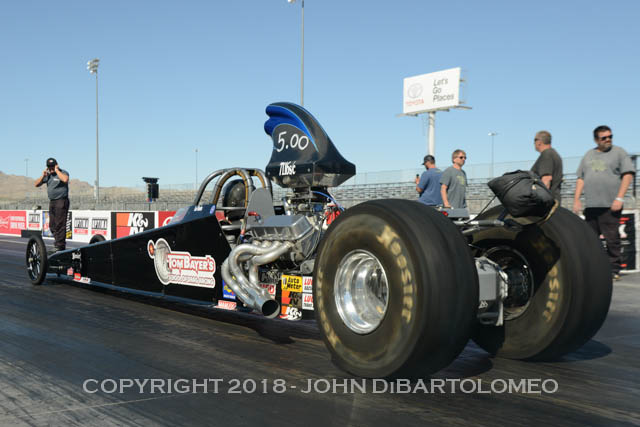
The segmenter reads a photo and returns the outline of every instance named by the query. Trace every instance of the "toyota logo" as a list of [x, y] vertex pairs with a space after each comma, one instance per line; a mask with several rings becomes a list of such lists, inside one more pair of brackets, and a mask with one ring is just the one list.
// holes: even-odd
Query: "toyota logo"
[[423, 86], [419, 83], [415, 83], [408, 87], [407, 94], [410, 98], [415, 98], [420, 97], [423, 91]]

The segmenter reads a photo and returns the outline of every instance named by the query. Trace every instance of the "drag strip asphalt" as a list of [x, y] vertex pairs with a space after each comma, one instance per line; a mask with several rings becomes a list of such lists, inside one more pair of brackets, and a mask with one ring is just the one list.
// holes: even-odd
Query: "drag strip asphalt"
[[[640, 309], [640, 274], [628, 274], [614, 284], [613, 302], [606, 322], [591, 342], [555, 363], [535, 363], [493, 358], [470, 342], [460, 356], [447, 368], [424, 380], [426, 384], [446, 385], [440, 389], [422, 388], [419, 383], [364, 380], [349, 376], [333, 365], [314, 321], [269, 320], [256, 315], [241, 314], [94, 287], [51, 279], [40, 286], [31, 286], [25, 271], [26, 239], [0, 236], [0, 425], [128, 426], [265, 425], [383, 426], [398, 425], [640, 425]], [[502, 384], [526, 384], [538, 387], [501, 393]]]

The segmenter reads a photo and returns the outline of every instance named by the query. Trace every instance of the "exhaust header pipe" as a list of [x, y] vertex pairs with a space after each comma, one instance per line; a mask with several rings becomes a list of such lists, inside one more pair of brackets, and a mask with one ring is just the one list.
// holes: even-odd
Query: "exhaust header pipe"
[[[221, 273], [225, 282], [246, 305], [261, 312], [265, 316], [269, 318], [276, 318], [280, 311], [280, 304], [271, 297], [267, 290], [259, 286], [258, 267], [276, 260], [294, 246], [292, 242], [266, 242], [262, 245], [252, 244], [242, 244], [235, 247], [223, 263]], [[240, 266], [239, 262], [245, 262], [249, 270], [249, 278]]]

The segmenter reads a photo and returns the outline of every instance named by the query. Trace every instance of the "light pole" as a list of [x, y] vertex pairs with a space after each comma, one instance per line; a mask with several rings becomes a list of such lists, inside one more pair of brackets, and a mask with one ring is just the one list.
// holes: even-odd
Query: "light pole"
[[99, 60], [100, 59], [96, 58], [87, 62], [87, 68], [91, 74], [95, 74], [96, 78], [96, 171], [95, 192], [95, 197], [97, 202], [99, 199], [99, 157], [98, 118], [98, 70]]
[[29, 159], [27, 158], [23, 159], [25, 160], [26, 166], [26, 174], [27, 178], [29, 176], [28, 173], [28, 165]]
[[[300, 103], [302, 107], [304, 104], [304, 0], [301, 0], [302, 20], [301, 43], [301, 99]], [[286, 0], [291, 4], [295, 3], [297, 0]]]
[[493, 178], [494, 174], [494, 137], [499, 134], [496, 132], [489, 132], [488, 134], [491, 138], [491, 164], [490, 177]]
[[195, 188], [197, 191], [198, 187], [198, 150], [196, 147], [195, 152]]

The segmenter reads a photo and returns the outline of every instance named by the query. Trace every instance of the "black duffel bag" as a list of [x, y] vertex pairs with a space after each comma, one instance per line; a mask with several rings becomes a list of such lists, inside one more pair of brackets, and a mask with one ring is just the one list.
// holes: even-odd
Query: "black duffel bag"
[[538, 175], [531, 171], [527, 171], [517, 170], [512, 172], [506, 173], [500, 177], [495, 178], [487, 183], [490, 188], [500, 201], [509, 214], [514, 217], [520, 217], [533, 216], [544, 217], [548, 215], [555, 202], [552, 194], [540, 179]]

